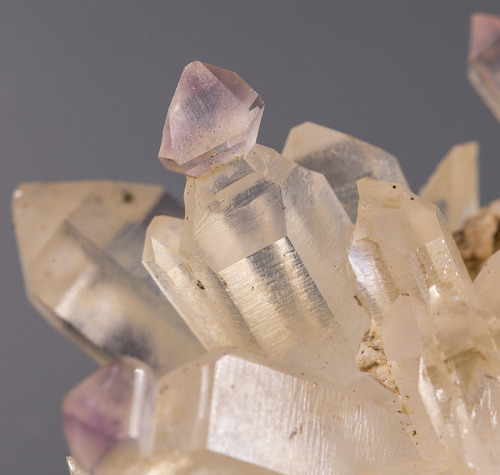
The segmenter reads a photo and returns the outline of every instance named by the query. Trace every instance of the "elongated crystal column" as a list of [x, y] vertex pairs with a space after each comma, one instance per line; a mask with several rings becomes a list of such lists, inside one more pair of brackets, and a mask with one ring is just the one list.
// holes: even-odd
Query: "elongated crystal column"
[[[232, 350], [219, 349], [184, 367], [159, 379], [155, 439], [152, 452], [131, 472], [149, 475], [163, 473], [207, 473], [208, 467], [215, 473], [246, 473], [251, 474], [282, 473], [311, 475], [330, 474], [358, 474], [362, 471], [420, 459], [405, 431], [408, 421], [406, 415], [388, 411], [381, 406], [368, 402], [350, 390], [280, 366], [274, 365], [260, 358]], [[116, 469], [118, 460], [100, 468], [110, 473], [128, 473]]]
[[218, 279], [209, 269], [203, 268], [202, 280], [197, 280], [192, 272], [184, 262], [179, 254], [179, 247], [184, 221], [178, 218], [163, 216], [156, 216], [148, 227], [144, 249], [143, 263], [159, 287], [206, 349], [211, 350], [223, 346], [233, 346], [255, 353], [260, 353], [261, 349], [241, 315], [239, 311], [234, 305]]
[[475, 301], [475, 295], [469, 275], [450, 232], [438, 208], [425, 202], [399, 184], [380, 182], [368, 179], [357, 181], [360, 199], [359, 206], [358, 219], [349, 251], [349, 260], [362, 292], [363, 303], [378, 326], [395, 300], [401, 295], [413, 296], [425, 304], [429, 304], [429, 290], [434, 284], [439, 292], [444, 291], [453, 293], [465, 301]]
[[[351, 222], [324, 177], [297, 165], [270, 149], [256, 145], [245, 158], [227, 164], [202, 177], [188, 179], [185, 192], [186, 218], [179, 250], [186, 264], [206, 288], [202, 272], [207, 268], [217, 277], [266, 355], [295, 367], [328, 377], [342, 377], [347, 381], [357, 374], [354, 359], [361, 338], [368, 325], [368, 317], [355, 299], [348, 280], [344, 239]], [[231, 307], [221, 308], [219, 312], [231, 312]]]
[[283, 149], [284, 156], [309, 169], [324, 175], [336, 194], [353, 223], [356, 222], [358, 203], [358, 195], [356, 181], [362, 178], [368, 177], [379, 180], [399, 183], [407, 187], [407, 182], [396, 158], [383, 150], [360, 140], [338, 131], [309, 122], [305, 122], [291, 129]]
[[170, 304], [162, 297], [141, 264], [142, 248], [147, 225], [154, 214], [181, 214], [183, 209], [158, 186], [113, 182], [69, 182], [65, 183], [29, 183], [22, 185], [15, 191], [12, 206], [14, 223], [28, 297], [37, 310], [57, 329], [80, 345], [84, 350], [101, 363], [121, 355], [133, 356], [149, 363], [159, 373], [166, 372], [203, 353], [203, 349]]

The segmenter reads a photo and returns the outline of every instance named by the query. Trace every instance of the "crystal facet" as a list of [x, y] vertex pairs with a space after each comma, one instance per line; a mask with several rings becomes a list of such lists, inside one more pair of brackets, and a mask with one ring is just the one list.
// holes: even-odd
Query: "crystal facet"
[[62, 407], [64, 431], [72, 454], [83, 469], [93, 472], [106, 455], [111, 452], [116, 445], [126, 443], [130, 453], [137, 452], [137, 454], [148, 453], [151, 448], [156, 397], [156, 380], [150, 368], [142, 362], [129, 357], [122, 357], [95, 372], [66, 395]]
[[248, 329], [268, 357], [312, 373], [348, 381], [357, 375], [355, 356], [361, 338], [368, 325], [368, 316], [358, 304], [350, 287], [344, 241], [351, 221], [323, 176], [299, 166], [270, 149], [257, 144], [245, 158], [231, 162], [203, 177], [188, 178], [185, 194], [186, 213], [178, 253], [193, 276], [184, 292], [183, 299], [200, 292], [195, 285], [219, 297], [217, 314], [209, 315], [215, 327], [222, 322], [230, 328]]
[[468, 76], [473, 86], [496, 118], [500, 121], [500, 17], [481, 13], [472, 15], [471, 24], [468, 74]]
[[136, 357], [147, 362], [160, 372], [172, 369], [201, 354], [203, 349], [168, 302], [162, 297], [141, 265], [142, 248], [147, 224], [153, 215], [165, 213], [179, 215], [183, 210], [158, 186], [113, 182], [70, 182], [66, 183], [29, 183], [22, 185], [15, 191], [12, 205], [13, 217], [28, 295], [32, 303], [51, 324], [76, 342], [100, 363], [124, 354]]
[[[156, 430], [153, 451], [136, 468], [136, 473], [146, 474], [167, 473], [209, 473], [194, 470], [201, 459], [203, 467], [209, 466], [217, 473], [267, 473], [272, 472], [301, 474], [354, 474], [386, 465], [418, 460], [419, 456], [405, 432], [408, 417], [395, 411], [389, 411], [340, 386], [331, 384], [280, 366], [273, 365], [260, 358], [235, 351], [218, 349], [184, 367], [160, 378], [156, 418]], [[168, 466], [170, 471], [158, 471]]]
[[440, 289], [449, 289], [466, 301], [474, 301], [474, 294], [471, 280], [452, 237], [440, 212], [434, 205], [428, 204], [399, 184], [380, 182], [368, 179], [357, 181], [360, 199], [357, 222], [349, 252], [349, 259], [362, 293], [364, 305], [378, 326], [394, 302], [401, 295], [413, 296], [423, 303], [429, 303], [429, 290], [434, 284]]
[[477, 142], [469, 142], [464, 144], [454, 146], [442, 160], [426, 184], [419, 192], [422, 199], [438, 206], [453, 233], [458, 230], [464, 225], [464, 221], [479, 210], [479, 186], [478, 157], [479, 147]]
[[356, 222], [358, 199], [356, 181], [362, 178], [368, 177], [379, 180], [399, 183], [408, 187], [406, 180], [399, 166], [397, 159], [383, 150], [346, 134], [310, 122], [306, 122], [291, 129], [283, 150], [284, 156], [309, 169], [323, 174], [334, 191], [352, 221]]
[[497, 416], [500, 406], [500, 358], [495, 341], [490, 331], [489, 320], [498, 319], [459, 300], [444, 297], [442, 301], [433, 306], [431, 322], [425, 327], [420, 368], [420, 392], [435, 430], [446, 447], [452, 467], [458, 473], [497, 473], [500, 462], [500, 433], [498, 429]]
[[71, 475], [87, 475], [87, 471], [86, 473], [83, 469], [82, 470], [76, 461], [73, 457], [68, 456], [67, 458], [66, 456], [66, 460], [70, 474]]
[[166, 168], [192, 176], [200, 176], [228, 161], [242, 157], [248, 153], [255, 143], [264, 107], [264, 103], [255, 91], [234, 72], [196, 61], [187, 65], [182, 74], [167, 115], [159, 157]]

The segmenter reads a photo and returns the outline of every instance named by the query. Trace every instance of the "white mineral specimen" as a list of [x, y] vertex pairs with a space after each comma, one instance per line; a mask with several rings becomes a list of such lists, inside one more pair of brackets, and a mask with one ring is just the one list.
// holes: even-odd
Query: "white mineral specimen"
[[124, 354], [146, 361], [160, 373], [176, 367], [203, 353], [203, 349], [172, 307], [160, 294], [141, 265], [141, 256], [146, 227], [153, 215], [163, 213], [179, 215], [183, 210], [158, 186], [103, 181], [99, 182], [38, 183], [25, 183], [15, 191], [12, 204], [13, 218], [28, 296], [35, 307], [52, 325], [75, 341], [100, 363]]
[[367, 470], [418, 460], [419, 456], [405, 430], [408, 420], [406, 416], [366, 401], [363, 396], [345, 388], [268, 362], [260, 358], [235, 351], [219, 349], [159, 379], [155, 439], [152, 453], [130, 471], [122, 471], [117, 458], [103, 462], [96, 473], [139, 473], [149, 475], [163, 473], [213, 473], [236, 473], [263, 474], [273, 472], [291, 474], [357, 474]]
[[479, 207], [479, 177], [478, 162], [479, 146], [477, 142], [467, 142], [453, 147], [437, 166], [436, 170], [419, 192], [421, 198], [438, 206], [452, 232], [459, 230], [463, 225], [466, 219], [478, 211]]
[[306, 122], [291, 129], [282, 152], [284, 156], [309, 169], [323, 174], [334, 191], [353, 223], [356, 221], [358, 202], [357, 180], [367, 177], [383, 181], [396, 182], [408, 187], [406, 180], [396, 158], [383, 150], [346, 134], [311, 122]]

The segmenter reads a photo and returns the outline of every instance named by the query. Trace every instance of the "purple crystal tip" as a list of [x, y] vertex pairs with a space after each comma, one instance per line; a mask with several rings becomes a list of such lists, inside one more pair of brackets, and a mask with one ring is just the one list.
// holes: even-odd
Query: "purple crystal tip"
[[264, 107], [264, 103], [259, 96], [237, 73], [201, 62], [195, 61], [185, 67], [169, 108], [164, 128], [159, 157], [164, 166], [168, 169], [191, 176], [198, 177], [214, 169], [223, 164], [246, 155], [255, 144]]
[[64, 431], [71, 454], [85, 471], [93, 471], [106, 454], [122, 441], [135, 442], [140, 450], [147, 451], [152, 438], [156, 392], [156, 381], [152, 370], [145, 364], [131, 357], [123, 357], [94, 372], [66, 395], [62, 405]]
[[479, 57], [483, 52], [489, 48], [495, 43], [500, 40], [500, 16], [483, 13], [476, 13], [471, 16], [470, 38], [469, 53], [469, 58], [473, 60]]

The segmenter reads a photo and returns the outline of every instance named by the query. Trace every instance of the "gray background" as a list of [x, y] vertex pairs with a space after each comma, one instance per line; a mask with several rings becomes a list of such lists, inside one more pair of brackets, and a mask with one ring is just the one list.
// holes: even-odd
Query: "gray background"
[[451, 145], [476, 138], [481, 144], [482, 202], [499, 197], [500, 124], [496, 122], [466, 80], [465, 70], [470, 12], [479, 10], [500, 14], [500, 2], [423, 1], [333, 2], [259, 1], [43, 1], [2, 0], [0, 4], [0, 59], [1, 251], [0, 388], [0, 474], [64, 474], [66, 450], [60, 427], [59, 403], [64, 393], [96, 366], [83, 354], [43, 322], [25, 298], [10, 219], [10, 194], [19, 182], [37, 180], [111, 179], [161, 183], [181, 199], [184, 179], [163, 169], [156, 157], [166, 111], [184, 64], [196, 59], [237, 71], [259, 92], [267, 104], [258, 142], [281, 150], [289, 128], [308, 119], [341, 130], [390, 151], [398, 157], [413, 189], [417, 190]]

